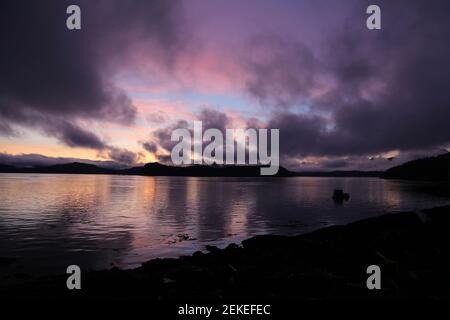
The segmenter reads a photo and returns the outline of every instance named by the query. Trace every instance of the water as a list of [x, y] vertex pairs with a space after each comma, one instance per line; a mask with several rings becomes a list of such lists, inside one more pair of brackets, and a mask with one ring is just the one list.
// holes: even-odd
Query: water
[[[18, 259], [11, 268], [15, 271], [42, 273], [58, 272], [63, 273], [67, 265], [76, 264], [85, 269], [100, 269], [115, 266], [126, 268], [136, 267], [146, 260], [158, 257], [171, 257], [189, 254], [197, 250], [203, 250], [206, 244], [223, 246], [231, 242], [238, 242], [255, 234], [299, 234], [327, 226], [345, 223], [385, 213], [420, 209], [449, 204], [449, 198], [429, 193], [428, 189], [437, 190], [434, 185], [423, 183], [389, 181], [373, 178], [236, 178], [158, 177], [89, 175], [15, 174], [0, 174], [0, 256]], [[341, 188], [352, 195], [350, 201], [338, 204], [331, 199], [334, 188]]]

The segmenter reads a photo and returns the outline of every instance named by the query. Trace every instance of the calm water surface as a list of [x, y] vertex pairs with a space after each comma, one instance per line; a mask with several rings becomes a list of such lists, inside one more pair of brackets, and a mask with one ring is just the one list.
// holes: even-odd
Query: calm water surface
[[[124, 268], [134, 267], [151, 258], [179, 256], [203, 249], [207, 244], [222, 246], [258, 234], [298, 234], [331, 225], [342, 224], [368, 217], [390, 212], [421, 209], [450, 203], [448, 198], [423, 192], [430, 189], [429, 185], [410, 182], [387, 181], [375, 178], [234, 178], [158, 177], [89, 175], [15, 174], [0, 174], [0, 257], [16, 258], [14, 270], [41, 272], [61, 272], [68, 264], [77, 264], [86, 269], [108, 268], [114, 265]], [[351, 200], [340, 205], [333, 202], [331, 196], [334, 188], [342, 188], [351, 194]]]

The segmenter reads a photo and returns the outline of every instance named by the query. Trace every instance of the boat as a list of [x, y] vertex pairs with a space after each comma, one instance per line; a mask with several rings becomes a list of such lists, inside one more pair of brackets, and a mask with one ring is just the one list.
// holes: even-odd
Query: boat
[[333, 195], [333, 200], [338, 201], [349, 200], [350, 196], [349, 193], [345, 193], [342, 189], [335, 189]]

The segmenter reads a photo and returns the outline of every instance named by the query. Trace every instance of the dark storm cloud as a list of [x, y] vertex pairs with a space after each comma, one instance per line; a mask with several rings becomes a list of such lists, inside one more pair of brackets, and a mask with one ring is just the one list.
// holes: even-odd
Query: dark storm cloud
[[170, 152], [173, 147], [178, 143], [176, 142], [171, 141], [171, 135], [174, 130], [179, 129], [189, 129], [189, 124], [186, 120], [180, 120], [175, 123], [167, 126], [163, 128], [158, 129], [154, 132], [153, 133], [154, 138], [157, 142], [160, 147], [166, 151]]
[[153, 142], [149, 142], [151, 141], [147, 142], [143, 142], [142, 145], [143, 148], [150, 153], [156, 153], [157, 149], [157, 144]]
[[252, 39], [248, 48], [250, 56], [246, 61], [246, 68], [251, 76], [248, 79], [246, 85], [248, 92], [259, 100], [262, 105], [269, 105], [280, 107], [287, 107], [305, 99], [310, 94], [310, 90], [314, 88], [317, 63], [311, 50], [303, 44], [284, 40], [280, 37], [273, 35], [268, 35], [264, 36], [259, 36]]
[[142, 154], [133, 152], [125, 149], [110, 147], [108, 151], [108, 155], [110, 159], [117, 162], [122, 164], [131, 165], [139, 163], [142, 157]]
[[336, 159], [327, 160], [322, 163], [322, 167], [325, 169], [340, 169], [345, 168], [349, 165], [349, 161], [346, 159], [338, 159], [340, 158]]
[[[323, 156], [370, 155], [396, 149], [407, 151], [435, 148], [450, 143], [450, 127], [447, 122], [450, 117], [450, 45], [450, 2], [442, 0], [430, 1], [377, 1], [382, 10], [382, 31], [368, 31], [365, 26], [365, 10], [369, 1], [354, 2], [355, 9], [341, 29], [330, 32], [320, 50], [315, 50], [313, 59], [306, 48], [298, 52], [297, 46], [287, 42], [276, 42], [271, 54], [277, 56], [251, 70], [249, 93], [274, 108], [274, 115], [268, 124], [273, 128], [279, 128], [281, 152], [289, 156]], [[306, 113], [299, 106], [305, 102], [310, 110]], [[324, 94], [313, 94], [325, 88]]]
[[51, 136], [53, 136], [66, 145], [72, 147], [83, 147], [93, 149], [103, 149], [107, 147], [103, 141], [96, 135], [78, 126], [64, 120], [60, 120], [52, 124], [44, 126], [45, 132]]
[[198, 117], [198, 121], [202, 121], [203, 131], [204, 131], [211, 128], [215, 128], [220, 130], [224, 133], [226, 128], [230, 121], [229, 117], [224, 113], [213, 109], [207, 108], [201, 111]]
[[[142, 47], [155, 59], [160, 59], [161, 64], [168, 64], [173, 59], [180, 41], [177, 27], [178, 1], [130, 1], [108, 0], [93, 1], [59, 0], [37, 1], [8, 0], [0, 2], [0, 32], [1, 44], [0, 67], [0, 134], [12, 134], [15, 125], [39, 128], [70, 146], [101, 148], [103, 143], [93, 134], [79, 128], [75, 123], [80, 119], [93, 119], [128, 124], [134, 121], [136, 114], [136, 109], [129, 97], [109, 80], [115, 71], [125, 61], [129, 62], [130, 52]], [[71, 4], [80, 5], [82, 12], [82, 29], [78, 31], [69, 31], [66, 27], [66, 7]], [[48, 124], [48, 119], [52, 124], [52, 128]]]
[[299, 115], [285, 112], [281, 112], [274, 116], [268, 123], [268, 128], [275, 129], [280, 129], [280, 153], [283, 155], [291, 155], [289, 156], [304, 155], [302, 156], [321, 154], [320, 146], [325, 142], [322, 140], [326, 139], [326, 124], [325, 120], [317, 116], [303, 115]]
[[[172, 160], [167, 155], [178, 142], [179, 141], [171, 141], [172, 132], [176, 129], [187, 129], [190, 131], [192, 140], [194, 136], [192, 128], [192, 124], [185, 120], [180, 120], [163, 128], [158, 129], [152, 134], [155, 142], [151, 141], [145, 142], [142, 143], [144, 149], [152, 153], [156, 153], [158, 160], [162, 162], [169, 162]], [[225, 135], [225, 130], [230, 122], [230, 118], [225, 113], [209, 108], [205, 108], [200, 111], [196, 118], [196, 121], [201, 121], [203, 133], [207, 130], [211, 128], [219, 129]], [[157, 152], [156, 144], [160, 146], [165, 152]], [[205, 145], [209, 143], [207, 142], [202, 144]]]

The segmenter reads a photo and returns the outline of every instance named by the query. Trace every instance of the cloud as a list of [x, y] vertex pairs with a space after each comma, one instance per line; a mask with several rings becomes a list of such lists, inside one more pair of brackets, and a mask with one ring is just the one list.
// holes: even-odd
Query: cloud
[[[17, 0], [0, 2], [0, 33], [1, 37], [0, 74], [0, 135], [15, 135], [21, 127], [35, 128], [69, 146], [91, 148], [125, 161], [136, 161], [140, 156], [114, 147], [88, 128], [91, 123], [112, 122], [127, 126], [137, 119], [137, 110], [129, 96], [117, 85], [138, 69], [147, 83], [161, 85], [161, 81], [186, 83], [199, 91], [198, 83], [213, 82], [223, 77], [232, 82], [227, 89], [238, 95], [241, 89], [264, 108], [262, 115], [249, 120], [248, 127], [280, 128], [281, 155], [288, 164], [309, 157], [323, 159], [317, 162], [327, 167], [351, 165], [366, 166], [384, 164], [377, 156], [393, 150], [400, 150], [402, 155], [448, 146], [450, 141], [450, 91], [447, 87], [450, 82], [450, 2], [443, 0], [430, 2], [400, 0], [394, 1], [380, 0], [377, 4], [382, 8], [382, 31], [368, 31], [365, 26], [365, 10], [371, 2], [367, 0], [326, 0], [318, 2], [274, 2], [263, 7], [256, 2], [243, 7], [232, 26], [214, 29], [203, 28], [199, 36], [207, 42], [202, 46], [193, 45], [204, 51], [196, 61], [197, 51], [183, 50], [191, 38], [186, 37], [183, 9], [179, 1], [122, 1], [118, 0], [80, 1], [51, 0], [43, 2]], [[155, 130], [151, 139], [142, 143], [143, 148], [164, 158], [174, 143], [169, 140], [173, 128], [189, 127], [189, 112], [179, 112], [178, 106], [174, 113], [148, 113], [148, 124], [165, 127]], [[204, 129], [211, 127], [223, 129], [231, 122], [229, 114], [209, 109], [200, 111], [196, 118], [203, 121]], [[65, 28], [65, 9], [68, 4], [79, 4], [82, 9], [82, 31], [72, 32]], [[211, 14], [210, 22], [198, 19], [193, 22], [199, 29], [236, 13], [225, 5], [229, 15], [224, 16], [213, 4], [205, 13]], [[241, 47], [242, 34], [232, 41], [226, 39], [240, 28], [249, 40]], [[220, 75], [206, 79], [201, 68]], [[172, 119], [182, 114], [185, 120], [170, 124]], [[178, 99], [177, 92], [168, 90], [165, 94]], [[202, 2], [189, 8], [201, 12]], [[258, 18], [258, 24], [249, 23], [251, 17]], [[305, 19], [286, 21], [298, 15]], [[266, 8], [280, 8], [278, 13]], [[272, 15], [279, 18], [267, 22]], [[243, 108], [242, 115], [250, 110]], [[201, 76], [201, 81], [192, 81]]]
[[149, 123], [152, 124], [160, 125], [164, 123], [168, 120], [168, 116], [164, 113], [155, 111], [156, 112], [151, 112], [146, 118]]
[[[37, 128], [55, 137], [67, 145], [94, 148], [104, 148], [102, 141], [92, 133], [81, 128], [77, 123], [81, 120], [93, 120], [113, 122], [126, 125], [133, 123], [136, 117], [136, 108], [127, 94], [113, 83], [112, 79], [123, 64], [124, 60], [132, 64], [134, 54], [143, 53], [150, 55], [162, 65], [168, 65], [173, 62], [182, 40], [179, 34], [181, 22], [179, 18], [180, 6], [179, 2], [158, 0], [152, 1], [122, 1], [118, 0], [80, 1], [51, 0], [43, 2], [17, 0], [11, 1], [0, 2], [0, 34], [2, 39], [0, 61], [0, 134], [13, 135], [15, 126], [24, 126]], [[69, 4], [76, 4], [81, 7], [82, 17], [82, 29], [78, 31], [70, 31], [66, 28], [65, 21], [67, 17], [66, 9]]]
[[298, 42], [288, 41], [279, 36], [272, 35], [262, 35], [255, 37], [251, 40], [247, 49], [248, 55], [244, 61], [244, 67], [247, 71], [249, 75], [246, 82], [246, 88], [250, 95], [257, 98], [260, 103], [265, 106], [288, 107], [302, 101], [309, 96], [315, 85], [315, 81], [317, 62], [312, 50], [303, 44]]
[[382, 31], [370, 31], [365, 28], [363, 13], [369, 2], [353, 2], [355, 10], [342, 19], [351, 22], [323, 37], [321, 47], [309, 49], [303, 44], [281, 38], [270, 41], [264, 48], [264, 53], [271, 58], [251, 65], [247, 92], [264, 106], [272, 108], [273, 113], [267, 125], [272, 128], [279, 128], [282, 153], [290, 157], [321, 156], [335, 157], [372, 155], [394, 150], [409, 152], [443, 147], [450, 142], [450, 127], [447, 122], [450, 117], [450, 91], [447, 87], [450, 82], [450, 20], [450, 2], [441, 0], [431, 2], [413, 1], [379, 1], [382, 11]]
[[150, 153], [154, 153], [153, 154], [157, 152], [157, 144], [149, 141], [150, 142], [143, 142], [142, 145], [143, 148]]
[[283, 155], [299, 156], [318, 155], [329, 153], [323, 149], [323, 143], [326, 143], [325, 139], [328, 139], [326, 132], [326, 121], [322, 118], [318, 116], [304, 115], [299, 115], [287, 112], [280, 112], [272, 117], [272, 119], [268, 122], [267, 127], [271, 129], [280, 129], [280, 153]]
[[5, 122], [0, 119], [0, 135], [9, 136], [13, 136], [17, 135], [16, 131], [6, 122]]
[[152, 133], [153, 137], [157, 143], [162, 149], [163, 153], [160, 153], [155, 156], [159, 157], [164, 155], [172, 150], [172, 148], [177, 144], [176, 140], [175, 142], [171, 141], [171, 136], [172, 132], [176, 129], [189, 129], [189, 123], [185, 120], [180, 120], [176, 122], [163, 128], [161, 128], [156, 130]]
[[349, 165], [347, 164], [349, 164], [347, 159], [337, 158], [339, 159], [332, 159], [326, 160], [322, 162], [322, 167], [325, 169], [335, 169], [333, 170], [345, 168]]
[[202, 109], [199, 115], [197, 120], [202, 122], [203, 131], [204, 131], [211, 128], [215, 128], [220, 130], [224, 132], [231, 120], [230, 119], [227, 114], [210, 108], [205, 108], [203, 109]]
[[110, 147], [108, 151], [108, 157], [112, 160], [122, 164], [131, 165], [137, 164], [141, 162], [143, 155], [140, 153], [136, 153], [125, 149]]
[[45, 132], [51, 136], [53, 136], [66, 145], [70, 147], [81, 147], [100, 150], [108, 147], [97, 135], [69, 122], [62, 120], [50, 124], [46, 124], [44, 127]]
[[[146, 141], [142, 143], [143, 148], [149, 152], [154, 153], [160, 162], [170, 162], [170, 153], [172, 149], [179, 141], [171, 141], [171, 134], [176, 129], [188, 129], [191, 133], [191, 137], [193, 137], [193, 121], [180, 120], [167, 126], [158, 129], [153, 132], [151, 141]], [[210, 108], [203, 108], [197, 115], [195, 121], [202, 121], [202, 128], [203, 132], [211, 128], [219, 129], [221, 132], [225, 133], [225, 129], [231, 124], [231, 119], [227, 114]], [[160, 146], [159, 151], [157, 146]]]

